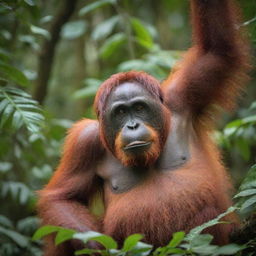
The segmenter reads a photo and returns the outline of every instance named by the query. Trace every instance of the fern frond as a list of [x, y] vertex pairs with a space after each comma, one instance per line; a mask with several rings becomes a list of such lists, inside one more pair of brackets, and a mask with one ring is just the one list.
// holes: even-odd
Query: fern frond
[[4, 88], [0, 88], [0, 125], [1, 129], [7, 122], [11, 120], [11, 124], [14, 129], [17, 130], [24, 126], [32, 133], [40, 132], [39, 131], [42, 126], [44, 122], [44, 117], [40, 108], [37, 101], [33, 100], [29, 94], [19, 89], [15, 88], [6, 87]]

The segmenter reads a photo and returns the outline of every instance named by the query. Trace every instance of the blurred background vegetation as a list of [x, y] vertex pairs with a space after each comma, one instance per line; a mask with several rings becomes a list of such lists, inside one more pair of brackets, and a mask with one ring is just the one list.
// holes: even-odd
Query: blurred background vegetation
[[[115, 73], [133, 69], [146, 71], [160, 80], [165, 79], [173, 65], [181, 58], [183, 53], [191, 44], [191, 30], [189, 18], [189, 0], [179, 0], [69, 0], [0, 0], [0, 255], [40, 255], [39, 243], [31, 242], [30, 237], [38, 226], [35, 208], [36, 196], [34, 191], [39, 190], [50, 178], [58, 162], [66, 131], [74, 121], [84, 117], [95, 118], [92, 108], [95, 93], [100, 83]], [[239, 186], [247, 171], [255, 163], [256, 153], [256, 100], [255, 69], [251, 73], [252, 78], [246, 91], [239, 101], [237, 111], [231, 114], [225, 114], [214, 135], [224, 153], [224, 161], [234, 179], [235, 185]], [[238, 25], [246, 27], [252, 47], [252, 57], [255, 57], [256, 41], [256, 0], [240, 0], [245, 22]]]

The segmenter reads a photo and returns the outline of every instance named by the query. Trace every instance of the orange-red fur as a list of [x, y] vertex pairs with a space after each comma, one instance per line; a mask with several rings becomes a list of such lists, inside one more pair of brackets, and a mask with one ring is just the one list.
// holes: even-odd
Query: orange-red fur
[[[126, 81], [132, 81], [138, 83], [146, 88], [154, 98], [160, 99], [163, 103], [164, 108], [168, 107], [171, 111], [181, 114], [188, 113], [191, 121], [189, 146], [191, 154], [189, 161], [178, 169], [167, 172], [160, 172], [153, 168], [145, 181], [127, 192], [118, 194], [114, 194], [110, 189], [97, 175], [96, 170], [103, 157], [115, 145], [106, 145], [104, 138], [104, 130], [97, 121], [82, 120], [72, 128], [65, 143], [64, 152], [61, 162], [51, 181], [40, 193], [38, 208], [44, 224], [53, 224], [76, 229], [80, 231], [94, 230], [110, 234], [120, 242], [128, 235], [132, 233], [145, 233], [145, 242], [152, 242], [155, 246], [167, 244], [173, 232], [181, 230], [188, 231], [192, 228], [215, 217], [226, 210], [231, 204], [230, 193], [232, 186], [221, 160], [220, 154], [211, 138], [210, 133], [214, 126], [211, 119], [216, 118], [216, 106], [230, 109], [234, 104], [234, 98], [240, 91], [246, 79], [248, 68], [248, 51], [247, 44], [243, 43], [235, 26], [237, 21], [236, 10], [232, 0], [191, 0], [192, 8], [192, 19], [194, 30], [194, 45], [174, 73], [169, 76], [162, 86], [162, 91], [155, 79], [144, 73], [134, 71], [126, 73], [116, 74], [106, 81], [98, 91], [95, 101], [95, 107], [100, 123], [104, 117], [104, 108], [109, 96], [115, 87]], [[100, 223], [88, 210], [89, 205], [95, 194], [104, 189], [105, 212]], [[219, 244], [226, 244], [233, 225], [217, 225], [208, 230], [215, 236], [215, 242]], [[72, 242], [65, 245], [61, 248], [55, 248], [52, 239], [45, 252], [47, 256], [71, 255], [76, 247]], [[235, 215], [229, 215], [226, 220], [236, 221]], [[168, 137], [168, 130], [159, 139]], [[118, 138], [116, 148], [120, 147], [121, 142]]]
[[152, 143], [149, 150], [148, 150], [140, 155], [136, 155], [124, 153], [123, 148], [125, 146], [122, 140], [121, 133], [122, 132], [119, 132], [116, 138], [115, 143], [115, 154], [118, 159], [125, 165], [123, 166], [139, 166], [143, 164], [143, 165], [148, 166], [152, 165], [156, 161], [160, 154], [161, 147], [159, 138], [160, 136], [153, 128], [148, 125], [145, 125], [148, 130], [150, 134], [150, 140]]

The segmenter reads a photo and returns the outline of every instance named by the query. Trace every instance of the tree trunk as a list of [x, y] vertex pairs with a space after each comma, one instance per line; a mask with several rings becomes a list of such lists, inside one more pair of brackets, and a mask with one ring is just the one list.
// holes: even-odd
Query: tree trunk
[[56, 46], [60, 38], [60, 33], [63, 26], [70, 18], [74, 11], [76, 6], [77, 0], [66, 0], [61, 3], [62, 6], [59, 11], [56, 15], [49, 30], [50, 35], [50, 39], [45, 39], [42, 45], [41, 52], [39, 56], [38, 73], [38, 77], [36, 83], [36, 87], [34, 93], [34, 98], [42, 105], [47, 95], [48, 83], [50, 77], [53, 64]]

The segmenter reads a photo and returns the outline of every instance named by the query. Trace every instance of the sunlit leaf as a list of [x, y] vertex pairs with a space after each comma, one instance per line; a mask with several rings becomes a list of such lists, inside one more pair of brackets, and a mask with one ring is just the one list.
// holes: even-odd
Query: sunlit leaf
[[50, 39], [51, 36], [49, 32], [46, 30], [42, 28], [32, 25], [31, 24], [30, 28], [33, 33], [36, 34], [40, 35], [46, 38], [46, 39]]
[[86, 31], [87, 25], [85, 21], [80, 20], [78, 21], [74, 21], [66, 23], [63, 27], [61, 31], [61, 36], [66, 39], [74, 39], [79, 37], [83, 35]]
[[182, 241], [185, 236], [185, 232], [177, 232], [173, 234], [173, 238], [171, 240], [168, 245], [170, 247], [177, 247]]
[[136, 246], [139, 241], [143, 238], [143, 235], [139, 234], [134, 234], [132, 235], [131, 235], [125, 239], [124, 244], [122, 250], [123, 251], [125, 252], [130, 250]]
[[116, 2], [116, 0], [99, 0], [92, 2], [92, 3], [85, 6], [81, 9], [80, 8], [79, 15], [81, 16], [85, 15], [90, 12], [95, 10], [106, 5], [113, 4], [117, 3]]
[[117, 244], [115, 240], [111, 237], [97, 232], [91, 231], [87, 231], [89, 232], [81, 233], [76, 233], [73, 237], [73, 238], [81, 240], [86, 243], [87, 242], [90, 240], [93, 240], [98, 242], [103, 245], [106, 249], [115, 249], [117, 248]]
[[135, 18], [131, 18], [131, 23], [136, 35], [136, 39], [140, 42], [141, 45], [147, 48], [151, 48], [153, 45], [153, 40], [148, 30], [147, 29], [139, 19]]
[[68, 229], [60, 229], [57, 234], [55, 238], [55, 245], [58, 245], [64, 242], [65, 241], [70, 240], [76, 232], [76, 231]]
[[245, 190], [235, 195], [234, 198], [241, 197], [243, 197], [251, 195], [256, 194], [256, 189], [248, 189], [250, 190]]
[[57, 232], [62, 229], [62, 228], [58, 226], [54, 226], [48, 225], [46, 226], [44, 226], [38, 229], [35, 233], [32, 238], [32, 240], [37, 240], [41, 239], [46, 236], [52, 233]]
[[241, 207], [241, 211], [242, 211], [246, 208], [250, 207], [250, 206], [254, 205], [255, 208], [256, 206], [256, 195], [254, 196], [253, 196], [244, 202]]

